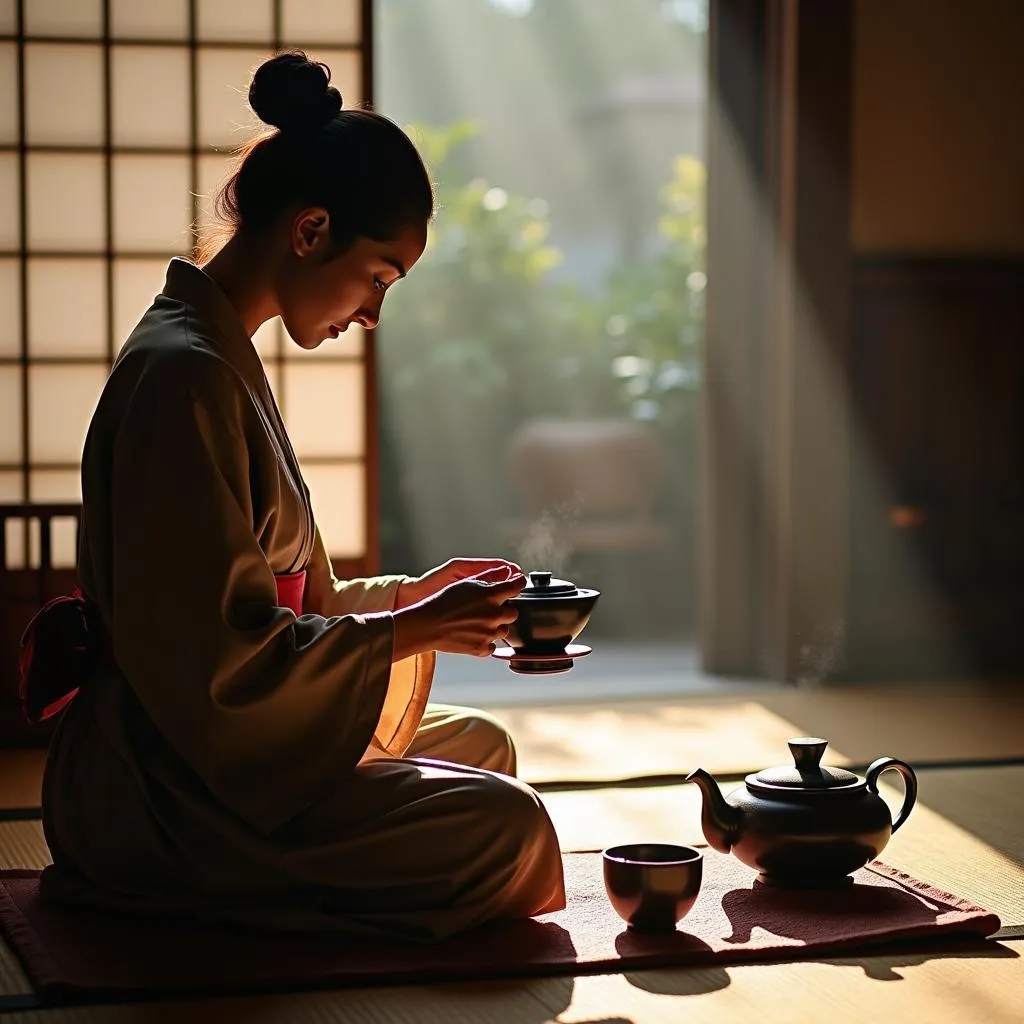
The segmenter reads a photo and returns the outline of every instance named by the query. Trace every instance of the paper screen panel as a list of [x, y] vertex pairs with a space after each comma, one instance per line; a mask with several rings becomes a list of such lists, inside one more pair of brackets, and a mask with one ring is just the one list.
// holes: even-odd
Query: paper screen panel
[[113, 37], [148, 39], [185, 39], [188, 35], [188, 0], [111, 0], [111, 29]]
[[331, 43], [343, 43], [356, 44], [360, 41], [361, 17], [359, 0], [332, 0], [328, 2], [321, 0], [282, 0], [282, 34], [286, 43], [309, 43], [319, 40]]
[[17, 366], [0, 366], [0, 463], [16, 465], [22, 461], [23, 453], [23, 434], [22, 421], [23, 413], [22, 390], [22, 369]]
[[0, 143], [17, 143], [19, 138], [18, 107], [17, 51], [14, 43], [2, 43], [0, 47]]
[[[273, 0], [197, 0], [197, 37], [202, 41], [256, 42], [269, 44], [273, 36]], [[328, 7], [334, 0], [321, 0]]]
[[8, 250], [17, 250], [20, 246], [19, 179], [18, 156], [13, 153], [0, 153], [0, 248]]
[[24, 0], [25, 25], [27, 35], [79, 37], [99, 37], [102, 33], [102, 19], [103, 0]]
[[280, 407], [281, 385], [281, 363], [274, 361], [264, 360], [264, 369], [272, 394]]
[[215, 202], [221, 188], [225, 184], [237, 163], [236, 158], [229, 154], [203, 154], [198, 161], [198, 233], [201, 241], [205, 241], [213, 233], [219, 232], [219, 222], [215, 215]]
[[316, 519], [329, 555], [340, 558], [355, 558], [366, 554], [365, 488], [366, 478], [365, 468], [361, 463], [336, 465], [303, 465], [303, 474], [310, 492]]
[[102, 358], [107, 350], [106, 269], [105, 261], [98, 259], [41, 259], [30, 259], [28, 264], [29, 340], [29, 357]]
[[115, 46], [111, 50], [112, 96], [112, 141], [115, 146], [147, 147], [152, 146], [190, 148], [190, 102], [189, 55], [187, 47]]
[[29, 455], [32, 463], [55, 463], [76, 464], [80, 462], [85, 437], [91, 417], [108, 374], [105, 364], [68, 366], [34, 365], [29, 367]]
[[354, 458], [364, 455], [365, 445], [364, 370], [360, 363], [321, 364], [317, 365], [286, 363], [282, 366], [284, 415], [290, 437], [298, 457]]
[[31, 145], [76, 145], [102, 147], [104, 141], [103, 66], [103, 51], [101, 46], [39, 43], [25, 45], [26, 104], [26, 140]]
[[279, 353], [282, 328], [280, 317], [274, 317], [263, 324], [255, 333], [252, 340], [255, 348], [264, 361], [277, 359]]
[[24, 480], [22, 471], [6, 470], [0, 472], [0, 503], [7, 503], [20, 502], [24, 500], [23, 484]]
[[69, 154], [29, 153], [27, 157], [28, 229], [28, 244], [31, 249], [42, 249], [102, 252], [105, 248], [105, 199], [103, 157], [98, 154], [73, 155]]
[[269, 55], [269, 49], [224, 49], [212, 47], [200, 50], [198, 57], [198, 133], [200, 145], [233, 149], [242, 145], [260, 129], [265, 128], [248, 106], [247, 94], [253, 72]]
[[115, 249], [148, 252], [185, 252], [190, 248], [192, 205], [190, 195], [190, 163], [188, 157], [122, 155], [113, 157], [114, 241]]
[[77, 469], [71, 470], [33, 470], [29, 476], [29, 500], [34, 503], [80, 503], [82, 499], [81, 494], [81, 472]]
[[6, 357], [10, 358], [19, 356], [21, 349], [21, 304], [20, 265], [18, 260], [10, 258], [0, 259], [0, 358]]
[[118, 352], [163, 287], [168, 263], [167, 259], [115, 259], [113, 268], [114, 336], [114, 349]]

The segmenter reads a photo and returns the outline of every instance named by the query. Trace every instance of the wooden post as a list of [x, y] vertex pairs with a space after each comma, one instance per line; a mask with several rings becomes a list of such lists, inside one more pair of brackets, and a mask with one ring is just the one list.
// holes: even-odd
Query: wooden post
[[702, 650], [706, 671], [795, 681], [828, 679], [842, 670], [848, 571], [850, 257], [849, 199], [852, 0], [764, 0], [719, 0], [712, 7], [712, 98], [709, 144], [709, 302], [705, 368], [701, 602]]
[[755, 441], [758, 434], [758, 365], [763, 346], [765, 269], [766, 105], [767, 5], [761, 0], [717, 0], [711, 4], [709, 34], [708, 187], [708, 290], [701, 401], [698, 634], [705, 671], [728, 675], [749, 675], [757, 673], [755, 598], [759, 573], [757, 526], [759, 471]]

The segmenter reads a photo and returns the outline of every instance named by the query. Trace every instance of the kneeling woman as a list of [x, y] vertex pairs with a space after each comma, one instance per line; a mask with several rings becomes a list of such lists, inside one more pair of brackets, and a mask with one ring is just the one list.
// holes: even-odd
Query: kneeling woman
[[507, 603], [525, 585], [518, 567], [503, 561], [458, 560], [422, 576], [336, 581], [311, 511], [309, 495], [251, 337], [263, 322], [279, 315], [296, 343], [310, 350], [354, 324], [375, 326], [386, 291], [410, 271], [423, 251], [435, 199], [422, 161], [404, 132], [379, 114], [344, 109], [324, 67], [286, 53], [266, 62], [254, 75], [249, 102], [272, 129], [249, 145], [219, 204], [231, 219], [231, 238], [204, 266], [173, 259], [163, 289], [122, 350], [95, 411], [82, 459], [83, 509], [79, 607], [90, 624], [95, 663], [76, 694], [38, 694], [47, 629], [36, 629], [36, 664], [27, 670], [29, 704], [65, 707], [49, 752], [44, 788], [44, 826], [54, 863], [43, 875], [43, 894], [60, 901], [142, 911], [182, 910], [206, 919], [434, 939], [498, 918], [538, 915], [564, 905], [561, 861], [554, 829], [534, 792], [514, 779], [514, 751], [505, 730], [484, 714], [427, 704], [435, 651], [488, 654], [512, 618]]

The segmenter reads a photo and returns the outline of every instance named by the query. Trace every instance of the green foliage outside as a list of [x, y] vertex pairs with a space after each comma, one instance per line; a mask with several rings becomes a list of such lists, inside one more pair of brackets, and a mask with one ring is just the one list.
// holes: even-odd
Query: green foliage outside
[[691, 544], [695, 483], [695, 404], [699, 385], [705, 285], [704, 168], [698, 160], [680, 155], [666, 171], [657, 251], [648, 257], [616, 268], [593, 294], [551, 275], [563, 256], [551, 243], [547, 204], [542, 199], [511, 195], [486, 180], [460, 180], [450, 171], [459, 145], [472, 137], [476, 127], [466, 122], [439, 131], [419, 126], [412, 131], [438, 185], [440, 208], [421, 262], [387, 301], [379, 335], [384, 442], [383, 498], [385, 563], [408, 570], [459, 553], [495, 552], [495, 523], [512, 505], [501, 461], [508, 438], [521, 422], [536, 416], [599, 417], [632, 416], [652, 422], [662, 431], [673, 463], [666, 510]]

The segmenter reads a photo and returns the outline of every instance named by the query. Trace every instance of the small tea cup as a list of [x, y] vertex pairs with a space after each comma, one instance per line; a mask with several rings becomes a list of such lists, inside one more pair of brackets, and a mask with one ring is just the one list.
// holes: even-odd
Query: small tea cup
[[603, 851], [603, 872], [606, 892], [614, 909], [630, 928], [638, 932], [671, 932], [692, 908], [699, 894], [703, 871], [703, 853], [691, 847], [652, 843], [641, 843], [616, 846]]

